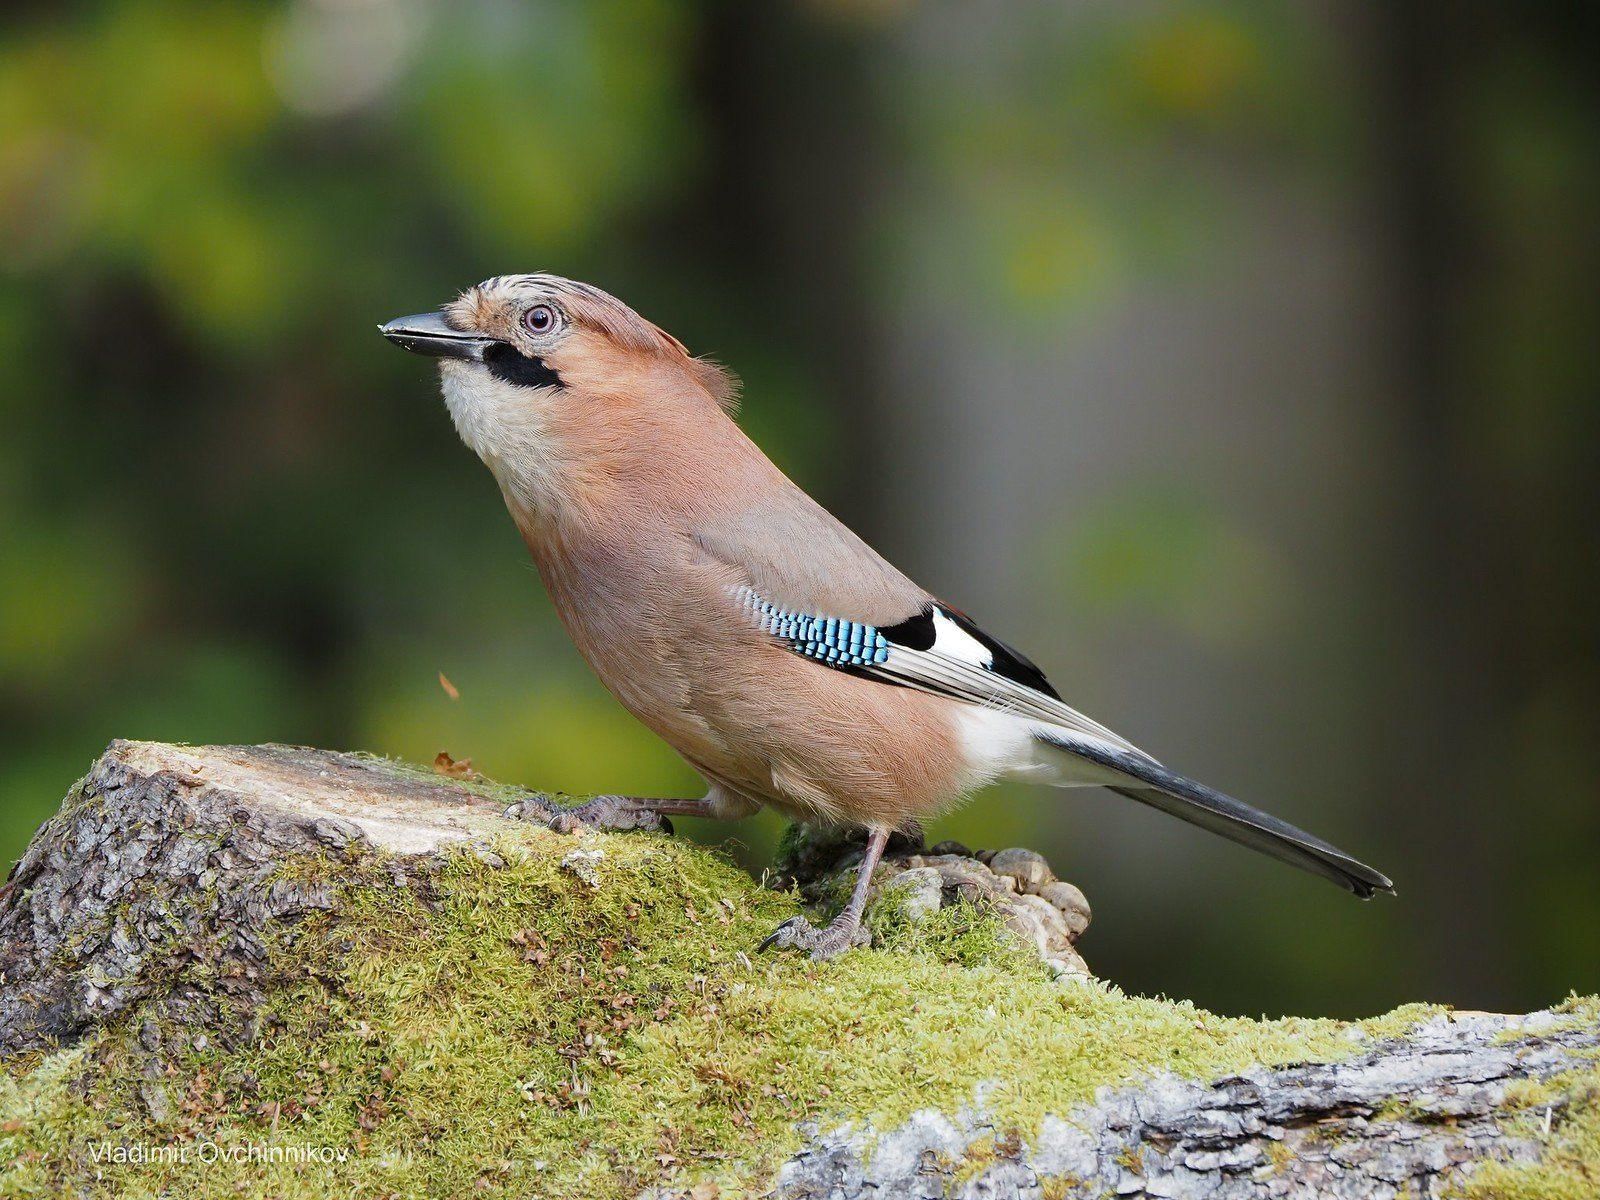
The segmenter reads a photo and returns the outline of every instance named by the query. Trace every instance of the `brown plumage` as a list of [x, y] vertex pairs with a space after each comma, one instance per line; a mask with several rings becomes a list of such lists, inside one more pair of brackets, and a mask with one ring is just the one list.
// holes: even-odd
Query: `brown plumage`
[[384, 331], [405, 347], [440, 356], [445, 400], [461, 436], [492, 470], [567, 631], [598, 676], [626, 708], [682, 754], [712, 785], [704, 802], [638, 802], [669, 810], [736, 816], [767, 804], [799, 820], [847, 822], [873, 831], [857, 892], [841, 920], [820, 934], [795, 925], [781, 939], [825, 956], [854, 942], [868, 879], [887, 833], [933, 817], [1003, 772], [1068, 786], [1104, 782], [1362, 892], [1389, 882], [1316, 839], [1168, 772], [1119, 737], [1065, 706], [1033, 665], [912, 583], [788, 479], [732, 421], [732, 377], [600, 289], [545, 274], [494, 278], [467, 291], [438, 317], [401, 318]]

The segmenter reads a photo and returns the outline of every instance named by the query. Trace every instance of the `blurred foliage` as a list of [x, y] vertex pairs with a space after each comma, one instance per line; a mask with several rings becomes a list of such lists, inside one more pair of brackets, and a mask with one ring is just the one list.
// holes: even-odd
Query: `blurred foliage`
[[[562, 636], [489, 478], [455, 442], [427, 364], [392, 351], [371, 328], [492, 273], [543, 268], [596, 279], [745, 376], [748, 428], [788, 471], [828, 499], [872, 497], [873, 461], [847, 458], [831, 435], [877, 402], [872, 337], [908, 298], [961, 287], [1045, 344], [1096, 328], [1151, 280], [1212, 279], [1257, 211], [1235, 203], [1239, 175], [1259, 168], [1390, 211], [1410, 159], [1385, 143], [1418, 60], [1390, 58], [1395, 29], [1301, 5], [1224, 0], [1187, 4], [1028, 4], [997, 14], [905, 0], [826, 0], [774, 6], [558, 0], [283, 0], [277, 3], [106, 0], [13, 10], [0, 40], [0, 714], [0, 858], [14, 857], [70, 781], [110, 737], [317, 743], [430, 759], [442, 748], [499, 778], [559, 789], [674, 793], [697, 787], [693, 773], [606, 697]], [[1103, 916], [1090, 957], [1133, 987], [1169, 988], [1217, 1005], [1345, 1011], [1394, 1003], [1446, 973], [1378, 978], [1375, 958], [1424, 960], [1450, 931], [1450, 896], [1493, 885], [1513, 896], [1467, 974], [1534, 1003], [1595, 982], [1600, 913], [1596, 887], [1594, 572], [1571, 553], [1594, 500], [1597, 109], [1581, 51], [1550, 11], [1475, 5], [1429, 55], [1443, 186], [1425, 215], [1475, 251], [1471, 265], [1399, 302], [1445, 316], [1434, 344], [1373, 345], [1371, 355], [1428, 359], [1450, 421], [1390, 428], [1377, 542], [1449, 474], [1465, 535], [1493, 526], [1499, 607], [1460, 618], [1507, 659], [1467, 731], [1492, 762], [1463, 761], [1462, 822], [1499, 882], [1435, 876], [1432, 916], [1405, 927], [1300, 899], [1264, 906], [1224, 868], [1195, 867], [1215, 906], [1175, 947], [1169, 931], [1190, 914], [1141, 893], [1144, 848], [1116, 843], [1079, 856]], [[1303, 643], [1306, 671], [1363, 715], [1399, 702], [1384, 672], [1421, 656], [1406, 639], [1432, 619], [1435, 598], [1392, 581], [1427, 531], [1373, 553], [1365, 630], [1297, 629], [1306, 587], [1287, 549], [1228, 511], [1215, 480], [1138, 479], [1052, 526], [1019, 581], [1083, 618], [1061, 644], [1028, 646], [1042, 662], [1082, 665], [1072, 639], [1140, 637], [1180, 651], [1262, 659]], [[1054, 796], [1011, 788], [940, 829], [983, 845], [1067, 840], [1074, 811]], [[1426, 276], [1453, 251], [1404, 259], [1435, 227], [1412, 216], [1395, 271]], [[759, 863], [776, 826], [768, 818], [693, 833], [740, 839]], [[1497, 818], [1497, 787], [1544, 799], [1536, 823]], [[1351, 814], [1382, 847], [1397, 822], [1377, 808]], [[1408, 434], [1426, 427], [1442, 468], [1421, 473]], [[1229, 736], [1223, 712], [1194, 718], [1201, 736]], [[1417, 824], [1406, 857], [1425, 855], [1430, 828]], [[1351, 393], [1386, 414], [1404, 399]], [[1388, 779], [1357, 780], [1387, 804]]]
[[1208, 3], [1181, 6], [1029, 5], [992, 36], [945, 41], [936, 48], [937, 72], [914, 57], [901, 65], [893, 104], [908, 105], [917, 118], [894, 125], [909, 159], [931, 165], [945, 187], [902, 196], [887, 236], [894, 265], [884, 276], [896, 289], [937, 286], [926, 274], [929, 264], [905, 233], [927, 223], [968, 231], [958, 262], [963, 276], [1023, 317], [1058, 322], [1064, 309], [1108, 310], [1133, 273], [1172, 269], [1194, 255], [1228, 218], [1223, 196], [1227, 162], [1265, 157], [1335, 156], [1349, 143], [1338, 106], [1326, 103], [1327, 46], [1304, 12], [1290, 6], [1249, 3]]
[[[456, 446], [423, 365], [396, 355], [370, 332], [386, 316], [443, 302], [454, 289], [491, 273], [563, 263], [576, 275], [626, 253], [616, 228], [668, 203], [695, 175], [698, 131], [687, 80], [695, 14], [668, 3], [533, 4], [309, 1], [295, 4], [135, 3], [86, 5], [13, 19], [0, 52], [0, 340], [0, 393], [10, 434], [0, 445], [0, 692], [7, 744], [0, 765], [0, 853], [12, 857], [66, 780], [111, 736], [351, 743], [427, 759], [444, 744], [500, 775], [570, 788], [691, 786], [690, 772], [610, 703], [559, 638], [491, 487]], [[462, 686], [453, 705], [434, 682], [441, 666]]]

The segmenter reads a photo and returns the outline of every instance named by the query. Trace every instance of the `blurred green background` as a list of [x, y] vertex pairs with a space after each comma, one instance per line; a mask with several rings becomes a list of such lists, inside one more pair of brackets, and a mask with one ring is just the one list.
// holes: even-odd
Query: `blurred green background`
[[[1236, 1012], [1359, 1013], [1411, 998], [1516, 1010], [1600, 986], [1600, 661], [1597, 656], [1599, 125], [1594, 15], [1561, 4], [1063, 3], [551, 3], [318, 0], [255, 2], [9, 5], [0, 54], [0, 858], [10, 859], [109, 738], [308, 743], [429, 759], [442, 749], [499, 778], [574, 791], [683, 792], [694, 776], [604, 694], [563, 638], [488, 475], [455, 440], [428, 365], [383, 343], [372, 327], [494, 273], [546, 269], [596, 281], [745, 378], [744, 424], [786, 469], [904, 568], [1037, 658], [1069, 699], [1177, 767], [1307, 825], [1394, 875], [1400, 899], [1360, 906], [1318, 882], [1105, 794], [998, 789], [931, 831], [979, 846], [1035, 845], [1096, 905], [1085, 956], [1110, 980]], [[760, 865], [779, 828], [768, 814], [735, 827], [682, 824]]]

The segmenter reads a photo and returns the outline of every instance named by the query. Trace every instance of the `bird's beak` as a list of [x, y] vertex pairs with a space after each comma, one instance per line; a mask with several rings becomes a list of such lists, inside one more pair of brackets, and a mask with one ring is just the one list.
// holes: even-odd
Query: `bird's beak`
[[396, 318], [378, 327], [382, 335], [395, 344], [411, 352], [436, 357], [458, 358], [482, 361], [488, 348], [496, 344], [497, 339], [481, 335], [461, 332], [449, 326], [441, 314], [434, 312]]

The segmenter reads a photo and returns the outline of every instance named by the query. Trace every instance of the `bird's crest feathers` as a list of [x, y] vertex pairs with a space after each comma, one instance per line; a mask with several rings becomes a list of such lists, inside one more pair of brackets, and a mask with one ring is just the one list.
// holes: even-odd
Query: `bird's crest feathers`
[[621, 348], [641, 354], [664, 357], [681, 362], [729, 415], [738, 409], [739, 382], [734, 374], [712, 359], [695, 357], [680, 340], [645, 318], [611, 294], [591, 284], [547, 273], [496, 276], [470, 288], [447, 308], [447, 315], [459, 318], [466, 327], [482, 328], [504, 305], [527, 303], [531, 296], [549, 300], [560, 306], [574, 324], [593, 330]]

